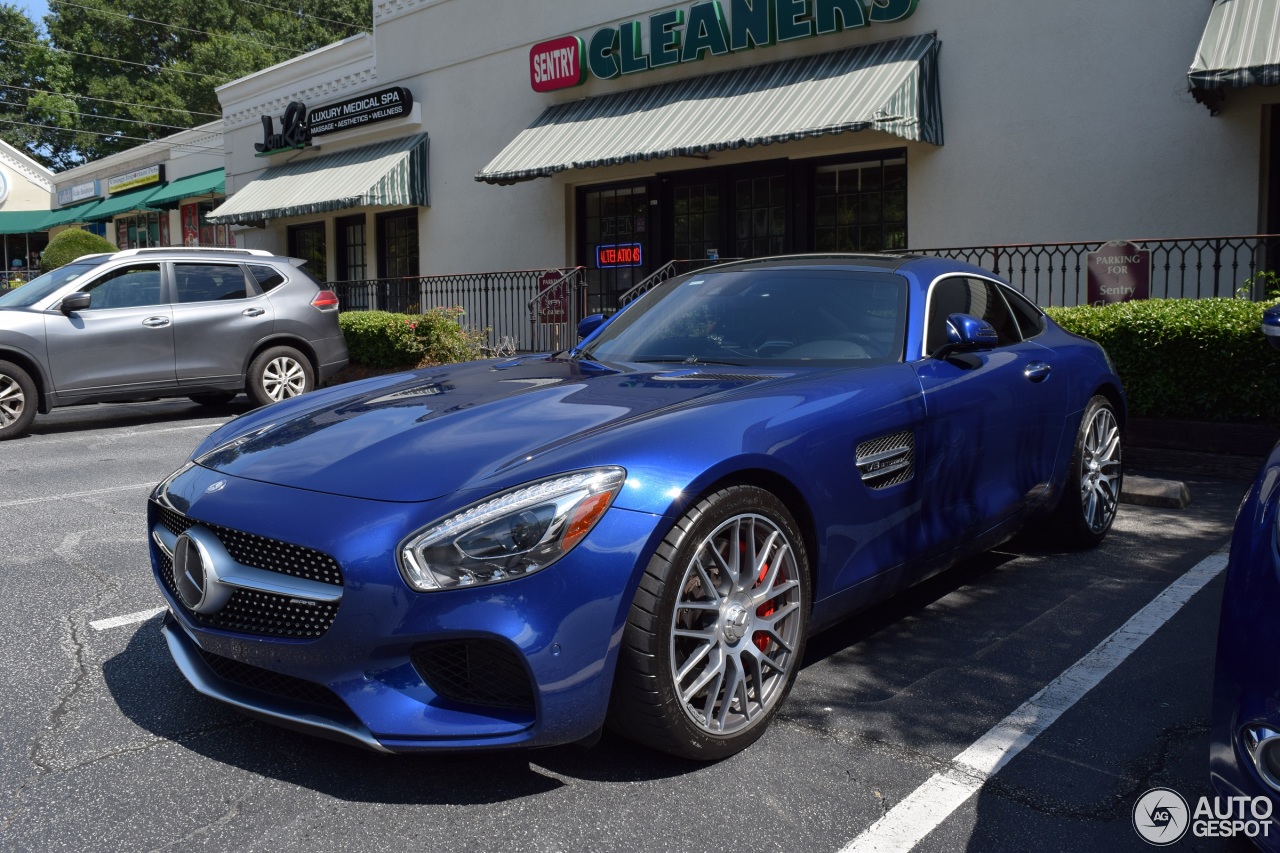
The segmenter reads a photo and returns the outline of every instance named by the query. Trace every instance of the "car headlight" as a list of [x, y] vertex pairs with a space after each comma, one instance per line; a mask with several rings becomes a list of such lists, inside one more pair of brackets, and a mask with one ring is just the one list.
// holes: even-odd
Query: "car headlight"
[[570, 473], [523, 485], [478, 502], [415, 533], [400, 549], [400, 572], [414, 590], [428, 592], [499, 582], [531, 574], [549, 566], [576, 546], [590, 531], [612, 503], [625, 479], [625, 470], [615, 467], [605, 467]]

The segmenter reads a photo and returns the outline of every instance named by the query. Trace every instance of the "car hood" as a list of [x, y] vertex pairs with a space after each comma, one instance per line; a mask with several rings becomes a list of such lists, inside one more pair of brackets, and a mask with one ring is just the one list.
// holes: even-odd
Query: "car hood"
[[640, 371], [617, 370], [590, 363], [541, 357], [450, 366], [403, 374], [403, 381], [378, 386], [308, 408], [305, 397], [278, 406], [282, 418], [270, 419], [270, 409], [261, 411], [250, 429], [198, 456], [198, 464], [230, 475], [302, 489], [368, 499], [413, 502], [438, 498], [588, 435], [718, 395], [731, 395], [746, 386], [783, 379], [790, 373], [732, 368], [663, 365]]

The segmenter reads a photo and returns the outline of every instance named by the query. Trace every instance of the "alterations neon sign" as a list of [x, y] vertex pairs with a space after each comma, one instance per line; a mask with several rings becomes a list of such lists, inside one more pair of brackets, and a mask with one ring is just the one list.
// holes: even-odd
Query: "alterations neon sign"
[[533, 90], [543, 92], [579, 85], [590, 75], [607, 79], [745, 50], [906, 19], [915, 13], [918, 0], [853, 0], [727, 0], [728, 18], [722, 0], [702, 0], [685, 9], [665, 10], [647, 18], [648, 53], [643, 46], [644, 25], [638, 19], [598, 30], [587, 40], [574, 36], [565, 36], [535, 45], [530, 51], [530, 79]]
[[643, 265], [643, 256], [642, 243], [629, 243], [627, 244], [605, 244], [596, 246], [596, 260], [598, 268], [603, 269], [621, 267], [634, 267]]

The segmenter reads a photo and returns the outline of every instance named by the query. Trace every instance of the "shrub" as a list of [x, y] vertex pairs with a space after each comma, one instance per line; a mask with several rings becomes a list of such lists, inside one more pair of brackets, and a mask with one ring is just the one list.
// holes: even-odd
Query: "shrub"
[[408, 368], [476, 359], [482, 357], [483, 333], [460, 326], [461, 309], [437, 308], [422, 314], [409, 315], [380, 311], [345, 312], [339, 315], [339, 323], [345, 338], [352, 363], [371, 368]]
[[1100, 306], [1084, 306], [1047, 309], [1051, 317], [1066, 329], [1096, 341], [1107, 350], [1124, 385], [1131, 416], [1228, 422], [1263, 421], [1280, 424], [1280, 353], [1271, 347], [1260, 330], [1262, 312], [1267, 305], [1240, 299], [1209, 298], [1205, 299], [1150, 299]]
[[83, 255], [117, 251], [116, 247], [104, 238], [83, 230], [73, 228], [61, 232], [52, 238], [41, 256], [41, 268], [43, 272], [58, 268]]

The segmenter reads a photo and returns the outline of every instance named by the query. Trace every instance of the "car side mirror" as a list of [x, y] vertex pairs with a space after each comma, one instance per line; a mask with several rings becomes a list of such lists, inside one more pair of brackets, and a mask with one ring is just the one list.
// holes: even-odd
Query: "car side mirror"
[[990, 349], [998, 345], [998, 334], [989, 322], [967, 314], [955, 313], [948, 316], [946, 321], [947, 343], [940, 347], [932, 354], [932, 358], [943, 359], [957, 352], [970, 352]]
[[1264, 311], [1262, 319], [1261, 329], [1271, 346], [1280, 350], [1280, 305], [1270, 307]]
[[92, 294], [87, 292], [76, 292], [65, 297], [61, 302], [59, 307], [62, 313], [68, 315], [75, 311], [80, 311], [89, 308], [92, 300]]
[[606, 319], [605, 315], [599, 313], [586, 316], [577, 324], [577, 335], [580, 340], [588, 337], [604, 324]]

